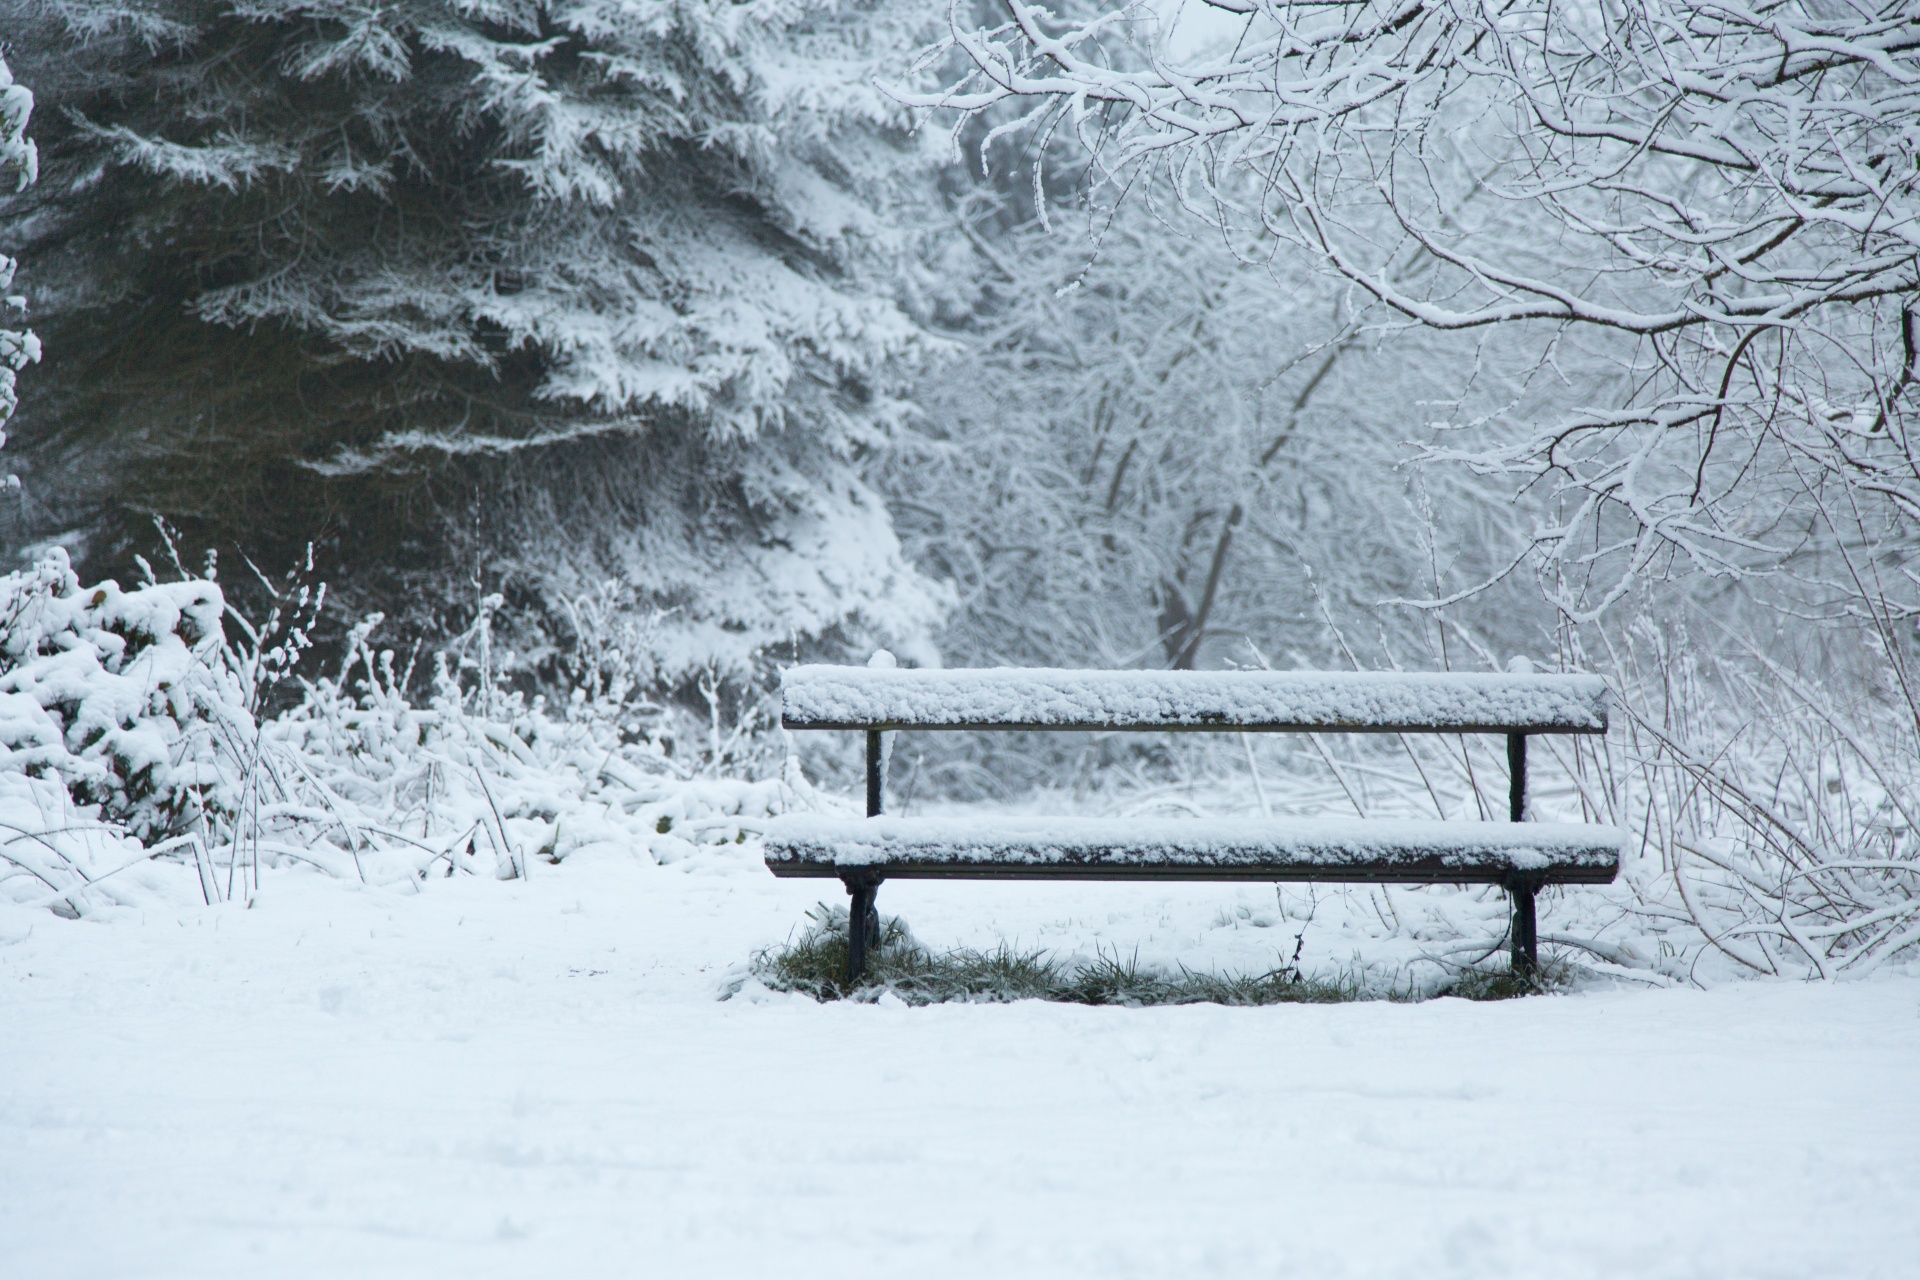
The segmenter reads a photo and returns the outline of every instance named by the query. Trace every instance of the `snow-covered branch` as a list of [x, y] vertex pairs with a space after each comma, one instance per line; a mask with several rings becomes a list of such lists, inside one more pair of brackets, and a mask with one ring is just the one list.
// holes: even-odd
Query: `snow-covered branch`
[[[1746, 574], [1778, 567], [1780, 547], [1803, 537], [1799, 483], [1844, 485], [1871, 508], [1908, 512], [1920, 504], [1920, 469], [1912, 446], [1912, 299], [1920, 288], [1920, 18], [1908, 6], [1740, 5], [1711, 0], [1627, 0], [1619, 6], [1465, 0], [1248, 0], [1193, 12], [1142, 3], [1052, 11], [1008, 0], [999, 26], [973, 27], [956, 5], [949, 37], [928, 64], [960, 68], [941, 89], [902, 91], [912, 104], [977, 113], [1014, 103], [1016, 127], [1042, 129], [1067, 120], [1113, 179], [1150, 175], [1193, 211], [1308, 253], [1396, 312], [1440, 330], [1526, 325], [1590, 330], [1617, 350], [1623, 373], [1615, 400], [1586, 406], [1493, 449], [1449, 451], [1485, 470], [1555, 479], [1579, 516], [1536, 538], [1535, 547], [1592, 585], [1572, 607], [1587, 617], [1633, 577], [1679, 560], [1711, 574]], [[1594, 546], [1634, 546], [1612, 559], [1612, 585], [1595, 580]], [[1624, 521], [1652, 542], [1607, 531]]]

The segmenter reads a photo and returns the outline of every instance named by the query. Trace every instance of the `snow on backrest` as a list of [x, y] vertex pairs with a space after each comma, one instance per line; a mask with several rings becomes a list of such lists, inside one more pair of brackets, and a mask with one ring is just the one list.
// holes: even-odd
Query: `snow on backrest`
[[1014, 728], [1099, 730], [1237, 728], [1291, 731], [1416, 731], [1605, 733], [1607, 726], [1607, 689], [1598, 676], [1533, 674], [1122, 671], [1001, 668], [928, 670], [802, 665], [783, 672], [783, 724], [789, 729]]

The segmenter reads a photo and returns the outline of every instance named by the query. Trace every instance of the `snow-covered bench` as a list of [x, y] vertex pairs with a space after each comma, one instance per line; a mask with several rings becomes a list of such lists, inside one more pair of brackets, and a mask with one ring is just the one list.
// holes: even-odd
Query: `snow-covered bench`
[[[852, 896], [848, 978], [858, 980], [878, 927], [873, 900], [882, 880], [909, 878], [1318, 881], [1325, 882], [1498, 884], [1513, 897], [1512, 952], [1516, 970], [1537, 965], [1535, 894], [1547, 884], [1608, 884], [1617, 874], [1623, 834], [1609, 826], [1526, 822], [1526, 737], [1540, 733], [1605, 734], [1607, 727], [1607, 688], [1597, 676], [1531, 674], [1098, 671], [1023, 669], [916, 670], [799, 665], [783, 675], [783, 725], [790, 729], [858, 730], [867, 733], [867, 819], [789, 815], [768, 825], [765, 862], [776, 876], [839, 878]], [[1341, 819], [1230, 819], [910, 818], [882, 816], [883, 732], [906, 729], [1333, 732], [1464, 732], [1506, 734], [1510, 779], [1508, 823]]]

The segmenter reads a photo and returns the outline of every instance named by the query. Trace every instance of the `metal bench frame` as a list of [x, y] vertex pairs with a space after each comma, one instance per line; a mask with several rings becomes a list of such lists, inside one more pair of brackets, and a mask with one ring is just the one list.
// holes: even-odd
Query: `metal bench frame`
[[[1509, 776], [1509, 822], [1525, 822], [1528, 792], [1527, 737], [1543, 732], [1605, 734], [1606, 722], [1603, 705], [1597, 723], [1555, 723], [1518, 729], [1508, 725], [1475, 723], [1452, 725], [1368, 723], [1237, 723], [1216, 718], [1190, 723], [1085, 721], [897, 722], [883, 724], [793, 714], [783, 706], [782, 725], [788, 729], [833, 729], [862, 731], [865, 735], [866, 816], [882, 815], [885, 783], [884, 733], [906, 729], [1271, 732], [1489, 732], [1505, 734]], [[1511, 964], [1517, 974], [1532, 974], [1538, 968], [1537, 892], [1548, 883], [1604, 883], [1612, 881], [1615, 871], [1600, 880], [1591, 875], [1561, 877], [1549, 869], [1509, 870], [1498, 881], [1511, 898]], [[1365, 883], [1370, 879], [1349, 869], [1337, 875], [1248, 874], [1210, 877], [1172, 869], [1155, 876], [1089, 867], [1027, 871], [1002, 865], [975, 873], [951, 864], [936, 870], [894, 871], [895, 878], [956, 878], [1203, 879], [1220, 878]], [[876, 905], [877, 888], [888, 876], [887, 869], [834, 868], [850, 897], [848, 975], [850, 986], [866, 972], [868, 947], [877, 945], [880, 935]], [[777, 876], [824, 874], [780, 865], [770, 854], [766, 863]], [[1493, 882], [1489, 880], [1454, 881], [1438, 875], [1405, 881], [1410, 883]], [[1400, 876], [1372, 876], [1372, 882], [1399, 881]]]

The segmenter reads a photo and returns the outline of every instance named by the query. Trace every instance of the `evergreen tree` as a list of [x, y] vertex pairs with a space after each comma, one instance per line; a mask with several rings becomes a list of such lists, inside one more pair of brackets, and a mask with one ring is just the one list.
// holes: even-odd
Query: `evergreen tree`
[[870, 85], [870, 69], [916, 38], [881, 0], [401, 0], [11, 0], [17, 59], [42, 87], [46, 181], [0, 209], [0, 231], [30, 249], [30, 288], [60, 355], [22, 411], [30, 497], [15, 539], [84, 528], [98, 570], [136, 548], [151, 512], [258, 556], [287, 555], [317, 536], [350, 600], [444, 628], [483, 592], [500, 588], [552, 623], [571, 599], [615, 581], [628, 608], [655, 618], [643, 657], [667, 681], [709, 666], [742, 675], [762, 650], [875, 639], [911, 644], [938, 611], [938, 592], [904, 565], [883, 507], [861, 479], [863, 459], [888, 440], [922, 336], [891, 301], [890, 185], [918, 163], [899, 111]]

